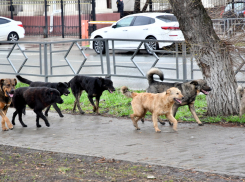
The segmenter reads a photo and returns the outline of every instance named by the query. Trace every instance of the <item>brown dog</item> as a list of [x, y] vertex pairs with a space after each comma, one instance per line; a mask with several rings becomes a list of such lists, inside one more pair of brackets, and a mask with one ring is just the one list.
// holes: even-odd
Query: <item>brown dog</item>
[[[15, 89], [16, 83], [17, 85], [17, 80], [15, 79], [10, 79], [6, 78], [8, 79], [1, 79], [0, 82], [0, 114], [2, 118], [2, 122], [1, 120], [2, 125], [2, 129], [3, 131], [7, 131], [9, 127], [9, 129], [13, 129], [13, 126], [9, 120], [6, 115], [9, 106], [10, 106]], [[7, 124], [8, 128], [6, 127], [5, 123]]]
[[177, 121], [173, 116], [172, 112], [172, 108], [175, 102], [181, 103], [181, 100], [184, 99], [184, 98], [180, 90], [174, 87], [170, 88], [165, 92], [156, 94], [148, 93], [138, 93], [130, 92], [126, 86], [121, 87], [121, 91], [124, 95], [128, 97], [133, 98], [132, 103], [131, 101], [133, 111], [134, 113], [130, 115], [131, 119], [132, 119], [133, 123], [137, 130], [140, 130], [137, 123], [140, 119], [144, 117], [147, 111], [150, 111], [152, 114], [152, 118], [154, 126], [156, 132], [161, 132], [161, 131], [158, 127], [158, 123], [157, 123], [159, 115], [165, 115], [173, 125], [173, 129], [177, 132]]

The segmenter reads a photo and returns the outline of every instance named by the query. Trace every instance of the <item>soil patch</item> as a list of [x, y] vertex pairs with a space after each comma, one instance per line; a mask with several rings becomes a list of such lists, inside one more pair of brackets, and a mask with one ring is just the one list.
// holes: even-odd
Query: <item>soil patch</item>
[[62, 181], [126, 181], [170, 181], [213, 181], [217, 182], [234, 181], [245, 181], [245, 178], [241, 178], [237, 176], [232, 176], [201, 172], [156, 165], [152, 165], [141, 163], [136, 163], [125, 161], [95, 157], [62, 153], [29, 149], [9, 146], [0, 145], [0, 181], [43, 181], [47, 182]]

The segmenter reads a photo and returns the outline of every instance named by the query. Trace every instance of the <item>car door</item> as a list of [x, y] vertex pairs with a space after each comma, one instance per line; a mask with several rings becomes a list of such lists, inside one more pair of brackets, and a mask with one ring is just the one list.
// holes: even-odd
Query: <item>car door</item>
[[[150, 27], [155, 21], [154, 19], [149, 17], [143, 16], [137, 16], [134, 21], [132, 25], [132, 26], [129, 27], [128, 32], [128, 38], [131, 39], [141, 39], [141, 40], [146, 38], [149, 33], [151, 27]], [[132, 48], [137, 48], [140, 43], [141, 42], [131, 41], [130, 46]]]
[[5, 41], [7, 41], [7, 37], [10, 32], [9, 28], [10, 24], [10, 21], [6, 19], [2, 18], [0, 18], [0, 40]]
[[[106, 38], [121, 39], [128, 39], [128, 31], [130, 26], [132, 22], [135, 17], [133, 16], [129, 16], [131, 17], [126, 17], [120, 20], [114, 25], [106, 32]], [[128, 41], [115, 41], [114, 43], [114, 47], [117, 48], [125, 48], [129, 47], [129, 45]], [[111, 49], [112, 47], [111, 41], [110, 40], [109, 45]]]

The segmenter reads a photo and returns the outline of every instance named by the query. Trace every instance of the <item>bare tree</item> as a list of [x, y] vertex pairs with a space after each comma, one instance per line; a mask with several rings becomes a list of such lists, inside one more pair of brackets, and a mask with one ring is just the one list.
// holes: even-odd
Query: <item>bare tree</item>
[[227, 46], [223, 41], [221, 41], [214, 31], [212, 22], [210, 18], [202, 4], [201, 0], [169, 0], [170, 3], [173, 9], [173, 12], [177, 18], [181, 29], [187, 42], [190, 43], [197, 63], [201, 70], [204, 78], [212, 88], [212, 90], [207, 98], [208, 108], [207, 114], [211, 116], [223, 115], [230, 115], [237, 114], [239, 110], [239, 106], [237, 98], [235, 93], [236, 93], [237, 84], [233, 67], [233, 63], [231, 55]]

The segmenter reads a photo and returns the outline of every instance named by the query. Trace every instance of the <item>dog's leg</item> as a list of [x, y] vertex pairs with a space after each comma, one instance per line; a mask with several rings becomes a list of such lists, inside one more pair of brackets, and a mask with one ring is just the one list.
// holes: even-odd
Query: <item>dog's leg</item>
[[48, 116], [48, 111], [50, 110], [51, 106], [52, 105], [49, 105], [46, 110], [45, 112], [45, 116]]
[[155, 130], [157, 133], [161, 132], [161, 131], [158, 127], [158, 115], [154, 113], [152, 113], [152, 117], [153, 123]]
[[10, 122], [6, 115], [4, 110], [0, 109], [0, 114], [2, 118], [2, 122], [1, 120], [2, 125], [2, 129], [3, 131], [7, 131], [8, 129], [5, 124], [5, 123], [9, 122], [12, 126], [12, 128], [10, 125], [9, 129], [13, 129], [13, 126]]
[[189, 106], [189, 110], [190, 110], [194, 118], [195, 119], [199, 126], [203, 126], [203, 123], [201, 122], [196, 114], [195, 107], [194, 108], [194, 103], [192, 103], [187, 106]]
[[77, 101], [75, 99], [73, 109], [73, 114], [75, 112], [77, 104]]
[[74, 101], [73, 113], [75, 111], [76, 105], [79, 110], [80, 114], [84, 114], [86, 112], [82, 111], [79, 101], [81, 96], [82, 91], [76, 95], [74, 95], [76, 99], [75, 103]]
[[97, 109], [95, 105], [93, 100], [93, 96], [92, 95], [88, 95], [88, 98], [90, 102], [93, 107], [93, 112], [96, 112]]
[[20, 122], [23, 127], [27, 127], [27, 125], [23, 122], [22, 117], [23, 109], [21, 109], [17, 110], [17, 111], [19, 119]]
[[12, 124], [15, 125], [15, 118], [18, 113], [17, 110], [13, 113], [12, 120]]
[[99, 103], [101, 95], [97, 96], [96, 97], [96, 113], [99, 114]]
[[[173, 117], [175, 117], [178, 109], [179, 107], [179, 105], [175, 104], [174, 104], [172, 108]], [[169, 121], [169, 125], [172, 126], [173, 126], [173, 122], [172, 124], [170, 120]]]
[[[137, 123], [138, 121], [141, 117], [138, 117], [134, 114], [131, 114], [130, 116], [133, 123], [133, 124], [137, 130], [140, 130], [140, 128], [139, 128]], [[135, 117], [137, 117], [137, 118], [136, 120]]]
[[7, 119], [5, 121], [9, 129], [12, 130], [13, 128], [13, 126], [9, 119], [8, 119], [6, 115], [8, 110], [8, 109], [7, 107], [4, 111], [4, 113]]
[[[58, 113], [60, 117], [64, 117], [62, 113], [61, 112], [61, 111], [55, 102], [53, 105], [52, 103], [52, 105]], [[46, 112], [45, 111], [45, 113], [46, 113]]]
[[39, 129], [41, 126], [39, 123], [39, 117], [40, 116], [36, 115], [36, 125]]
[[173, 122], [173, 130], [176, 131], [177, 131], [177, 127], [178, 123], [176, 119], [174, 118], [172, 114], [167, 114], [166, 116], [169, 120], [172, 124]]
[[[47, 127], [51, 126], [50, 125], [47, 119], [43, 114], [42, 111], [41, 111], [34, 109], [34, 111], [37, 115], [38, 120], [39, 122], [39, 118], [38, 117], [42, 118], [44, 121]], [[37, 126], [39, 123], [38, 121]], [[36, 119], [36, 121], [37, 121], [37, 120]]]

